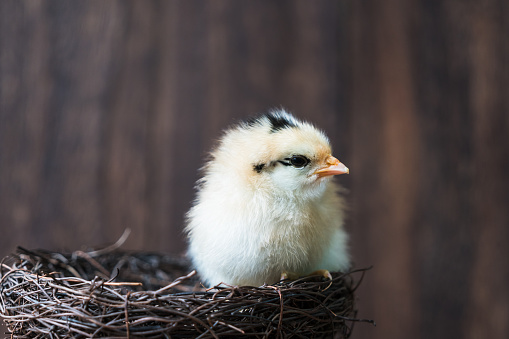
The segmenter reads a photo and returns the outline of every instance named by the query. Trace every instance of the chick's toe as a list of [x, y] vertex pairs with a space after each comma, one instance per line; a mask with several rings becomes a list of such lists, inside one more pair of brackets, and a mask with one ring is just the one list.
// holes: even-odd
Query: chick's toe
[[320, 269], [315, 271], [308, 275], [311, 276], [321, 276], [328, 280], [332, 280], [332, 276], [330, 272], [328, 270], [324, 269]]

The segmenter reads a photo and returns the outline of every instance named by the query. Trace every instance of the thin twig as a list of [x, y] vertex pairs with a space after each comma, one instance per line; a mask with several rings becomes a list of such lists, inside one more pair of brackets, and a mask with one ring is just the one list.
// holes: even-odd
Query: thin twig
[[120, 238], [114, 244], [99, 250], [87, 252], [89, 256], [94, 257], [105, 254], [110, 253], [119, 248], [123, 245], [128, 238], [131, 232], [131, 228], [126, 228]]
[[[83, 336], [88, 337], [142, 337], [151, 338], [188, 337], [211, 338], [242, 336], [248, 338], [265, 338], [270, 336], [304, 338], [316, 336], [323, 337], [332, 337], [334, 332], [342, 338], [350, 336], [352, 323], [366, 320], [356, 318], [353, 289], [359, 287], [352, 275], [333, 273], [332, 280], [325, 280], [315, 277], [306, 277], [293, 281], [281, 282], [275, 285], [258, 287], [221, 285], [209, 290], [200, 287], [195, 271], [189, 272], [188, 263], [180, 259], [147, 253], [110, 252], [98, 251], [66, 254], [20, 249], [18, 254], [11, 255], [1, 262], [0, 295], [0, 313], [10, 332], [11, 338], [30, 338]], [[101, 277], [95, 276], [99, 266], [101, 273]], [[365, 270], [359, 270], [352, 273], [361, 272], [361, 280]]]

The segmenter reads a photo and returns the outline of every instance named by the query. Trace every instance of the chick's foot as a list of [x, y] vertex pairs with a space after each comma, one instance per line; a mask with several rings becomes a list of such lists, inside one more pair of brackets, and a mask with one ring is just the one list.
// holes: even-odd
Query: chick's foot
[[332, 280], [332, 276], [330, 272], [328, 270], [322, 269], [321, 270], [317, 270], [307, 275], [303, 276], [293, 272], [284, 271], [281, 273], [281, 277], [280, 280], [296, 280], [302, 277], [320, 276], [326, 279], [327, 280]]

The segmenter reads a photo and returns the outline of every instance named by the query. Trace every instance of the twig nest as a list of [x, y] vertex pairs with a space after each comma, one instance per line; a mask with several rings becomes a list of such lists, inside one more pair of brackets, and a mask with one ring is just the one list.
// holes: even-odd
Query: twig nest
[[244, 336], [255, 338], [347, 338], [351, 333], [353, 322], [366, 320], [355, 319], [354, 292], [361, 280], [365, 270], [359, 270], [345, 274], [333, 273], [331, 281], [320, 277], [307, 277], [293, 281], [284, 281], [274, 285], [258, 287], [221, 285], [209, 291], [202, 287], [194, 271], [190, 271], [188, 263], [185, 259], [157, 254], [113, 251], [108, 253], [98, 252], [75, 252], [70, 255], [45, 251], [30, 251], [19, 248], [17, 253], [5, 258], [1, 265], [0, 312], [13, 338], [40, 338], [50, 336], [61, 338], [117, 337], [140, 338], [215, 338]]

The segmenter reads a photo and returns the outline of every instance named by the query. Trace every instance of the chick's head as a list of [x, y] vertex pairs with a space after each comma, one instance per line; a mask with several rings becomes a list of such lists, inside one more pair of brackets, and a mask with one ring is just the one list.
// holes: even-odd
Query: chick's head
[[262, 190], [274, 196], [297, 196], [304, 199], [320, 195], [325, 190], [326, 184], [333, 175], [348, 173], [348, 168], [333, 156], [329, 141], [325, 134], [310, 124], [298, 120], [290, 114], [283, 110], [276, 110], [246, 122], [232, 129], [226, 131], [218, 147], [212, 154], [213, 158], [206, 170], [210, 176], [222, 176], [225, 183], [224, 176], [228, 176], [228, 182], [258, 191]]

